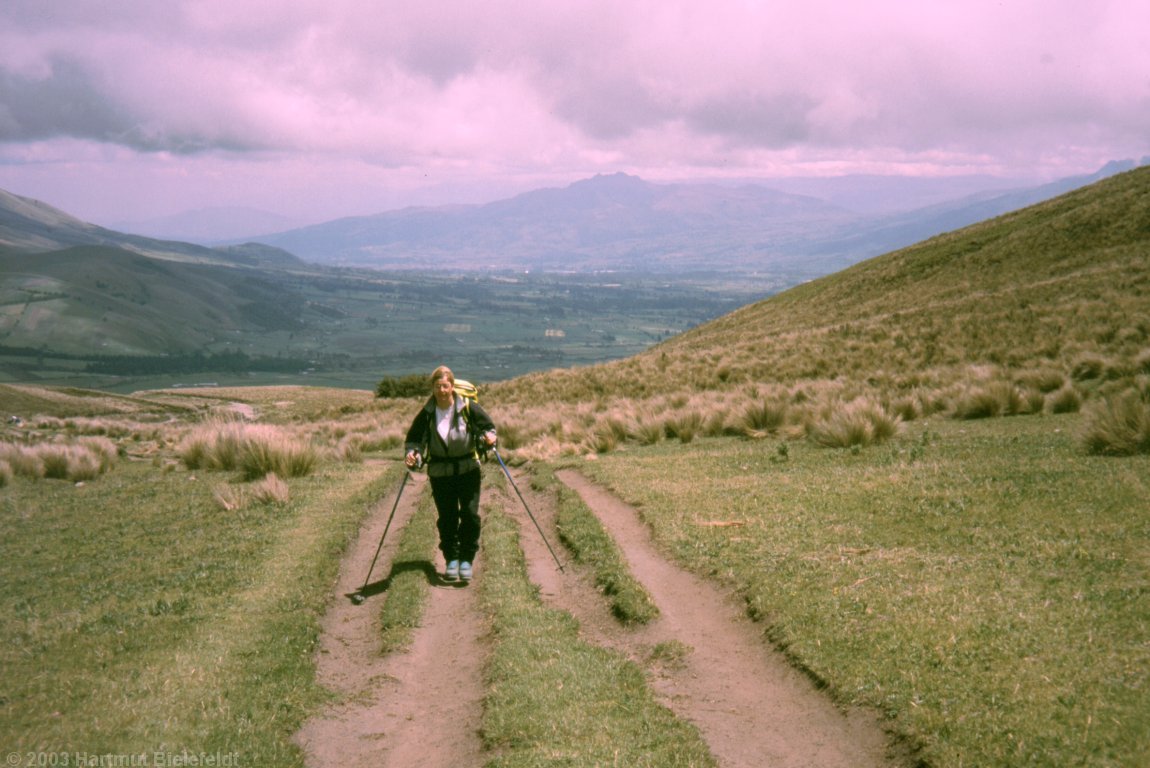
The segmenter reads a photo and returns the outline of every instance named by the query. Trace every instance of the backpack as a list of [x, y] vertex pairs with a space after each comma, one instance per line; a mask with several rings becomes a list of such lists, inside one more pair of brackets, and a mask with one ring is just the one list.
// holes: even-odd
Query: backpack
[[456, 394], [462, 397], [464, 405], [463, 414], [469, 433], [472, 437], [474, 455], [483, 461], [488, 459], [488, 447], [474, 428], [470, 408], [471, 404], [478, 404], [478, 388], [468, 380], [456, 379], [454, 383], [454, 390]]
[[454, 383], [454, 389], [455, 393], [463, 397], [465, 402], [465, 408], [472, 403], [478, 403], [478, 391], [476, 386], [468, 381], [460, 379], [456, 379]]

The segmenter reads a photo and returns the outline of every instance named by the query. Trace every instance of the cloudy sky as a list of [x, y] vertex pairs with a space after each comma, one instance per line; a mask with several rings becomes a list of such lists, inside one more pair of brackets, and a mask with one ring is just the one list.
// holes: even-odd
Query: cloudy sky
[[0, 188], [41, 199], [96, 223], [139, 220], [207, 206], [249, 206], [311, 221], [418, 204], [486, 201], [540, 186], [561, 186], [598, 173], [628, 172], [653, 180], [873, 173], [936, 175], [979, 173], [1044, 180], [1094, 170], [1109, 160], [1150, 155], [1150, 4], [1143, 0], [417, 0], [5, 0], [0, 3]]

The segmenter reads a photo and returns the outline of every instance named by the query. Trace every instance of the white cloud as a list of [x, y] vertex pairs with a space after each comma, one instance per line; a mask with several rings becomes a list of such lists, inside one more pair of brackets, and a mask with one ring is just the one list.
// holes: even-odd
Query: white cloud
[[841, 3], [836, 0], [790, 2], [655, 0], [586, 0], [556, 4], [505, 0], [471, 3], [443, 0], [381, 5], [352, 0], [185, 0], [174, 2], [75, 0], [10, 0], [0, 7], [0, 154], [0, 178], [48, 178], [47, 166], [19, 172], [24, 144], [58, 142], [61, 152], [86, 141], [132, 149], [141, 173], [157, 172], [148, 155], [180, 154], [189, 177], [230, 163], [250, 173], [269, 173], [272, 157], [301, 173], [322, 173], [320, 159], [357, 174], [356, 182], [372, 189], [391, 173], [396, 188], [417, 184], [422, 175], [454, 174], [472, 190], [485, 177], [492, 186], [623, 169], [644, 175], [705, 173], [754, 174], [766, 168], [900, 168], [1048, 173], [1145, 153], [1150, 122], [1150, 11], [1141, 0], [1047, 0]]

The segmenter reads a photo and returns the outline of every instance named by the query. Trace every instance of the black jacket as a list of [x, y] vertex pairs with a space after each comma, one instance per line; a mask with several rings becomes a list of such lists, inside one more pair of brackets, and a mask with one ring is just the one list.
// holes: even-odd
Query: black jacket
[[452, 431], [449, 435], [450, 442], [444, 440], [435, 428], [436, 406], [434, 397], [430, 398], [412, 421], [405, 440], [405, 452], [418, 451], [427, 463], [429, 477], [438, 477], [462, 474], [479, 469], [478, 442], [485, 433], [495, 432], [495, 426], [489, 415], [478, 403], [466, 400], [457, 393], [455, 397]]

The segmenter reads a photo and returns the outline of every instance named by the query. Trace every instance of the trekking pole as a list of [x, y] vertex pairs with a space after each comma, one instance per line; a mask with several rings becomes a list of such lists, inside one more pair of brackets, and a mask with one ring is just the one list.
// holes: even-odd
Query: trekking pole
[[561, 572], [565, 573], [563, 566], [547, 539], [541, 527], [529, 508], [523, 496], [519, 490], [497, 448], [491, 446], [492, 451], [494, 452], [504, 472], [511, 484], [540, 535]]
[[363, 593], [367, 586], [391, 524], [410, 473], [405, 469], [403, 473], [403, 478], [397, 492], [395, 500], [368, 572], [363, 584], [357, 592], [352, 596], [352, 601], [357, 604], [362, 603], [365, 598]]

